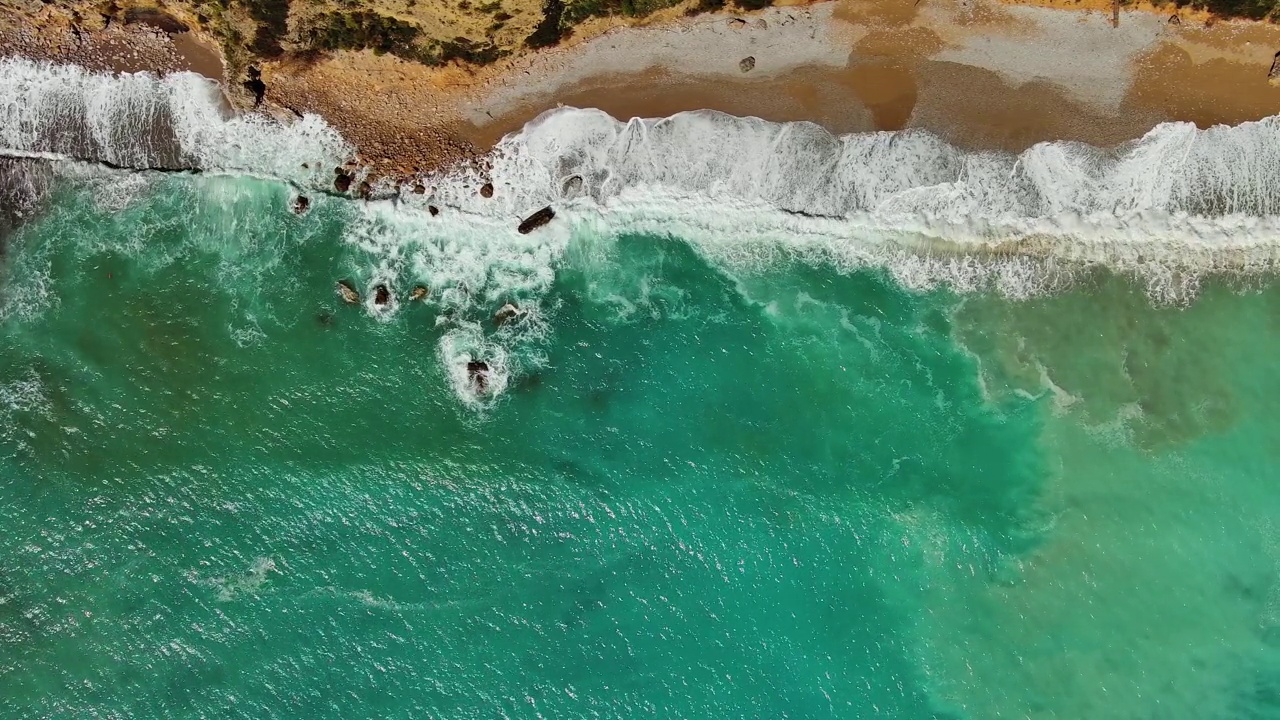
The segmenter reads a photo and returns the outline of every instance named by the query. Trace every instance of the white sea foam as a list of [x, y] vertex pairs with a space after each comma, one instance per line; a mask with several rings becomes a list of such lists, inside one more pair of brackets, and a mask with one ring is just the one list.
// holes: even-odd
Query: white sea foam
[[562, 225], [595, 233], [642, 232], [678, 235], [723, 261], [744, 262], [769, 257], [781, 247], [849, 267], [886, 266], [904, 283], [918, 287], [946, 281], [961, 290], [992, 286], [1016, 296], [1056, 287], [1079, 269], [1101, 264], [1143, 275], [1156, 295], [1175, 299], [1195, 290], [1197, 276], [1208, 271], [1271, 271], [1280, 254], [1280, 118], [1201, 130], [1188, 123], [1165, 123], [1125, 146], [1104, 150], [1073, 142], [1045, 142], [1018, 153], [963, 151], [922, 130], [836, 136], [811, 123], [775, 123], [706, 111], [682, 113], [665, 119], [618, 121], [599, 111], [564, 108], [546, 113], [499, 143], [491, 158], [495, 197], [483, 200], [475, 190], [481, 180], [473, 169], [427, 178], [438, 190], [429, 198], [404, 197], [406, 202], [458, 207], [467, 223], [489, 220], [505, 223], [490, 240], [498, 245], [516, 241], [515, 220], [542, 205], [555, 204]]
[[[881, 266], [910, 288], [946, 283], [957, 290], [996, 289], [1015, 298], [1057, 289], [1092, 267], [1104, 266], [1142, 276], [1157, 299], [1186, 299], [1206, 272], [1272, 272], [1280, 258], [1280, 118], [1202, 130], [1185, 123], [1165, 123], [1120, 148], [1100, 149], [1073, 142], [1045, 142], [1018, 154], [962, 150], [922, 130], [836, 136], [811, 123], [776, 123], [701, 110], [661, 119], [619, 121], [600, 111], [563, 108], [544, 114], [497, 144], [486, 171], [460, 167], [422, 179], [433, 192], [360, 205], [345, 239], [367, 251], [372, 267], [350, 269], [370, 286], [385, 282], [397, 295], [418, 282], [427, 285], [449, 328], [440, 350], [460, 394], [466, 389], [466, 359], [484, 357], [495, 370], [493, 388], [508, 382], [505, 367], [535, 363], [537, 340], [547, 332], [540, 303], [573, 241], [637, 233], [678, 236], [720, 265], [738, 267], [797, 256], [848, 268]], [[206, 170], [267, 176], [319, 188], [331, 182], [331, 166], [351, 154], [350, 146], [317, 116], [286, 124], [263, 116], [226, 114], [214, 84], [193, 74], [98, 76], [79, 68], [0, 59], [0, 152], [16, 155], [90, 157], [121, 165], [198, 167]], [[548, 204], [556, 208], [556, 221], [526, 236], [515, 231], [520, 219]], [[514, 327], [492, 330], [491, 313], [508, 300], [528, 311]], [[496, 187], [492, 198], [482, 198], [477, 188], [488, 180]], [[369, 306], [385, 319], [395, 312]]]
[[132, 168], [192, 168], [273, 177], [304, 184], [322, 184], [331, 180], [332, 167], [350, 156], [352, 148], [319, 117], [309, 114], [290, 124], [261, 115], [234, 115], [225, 108], [217, 83], [190, 72], [158, 77], [149, 73], [101, 74], [71, 65], [57, 65], [18, 58], [0, 59], [0, 150], [16, 156], [89, 159]]

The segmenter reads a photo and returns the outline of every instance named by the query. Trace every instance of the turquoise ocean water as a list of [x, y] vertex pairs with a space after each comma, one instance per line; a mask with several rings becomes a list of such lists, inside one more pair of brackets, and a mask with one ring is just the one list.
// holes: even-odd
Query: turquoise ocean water
[[[342, 240], [365, 212], [357, 202], [318, 196], [306, 216], [290, 214], [288, 186], [253, 178], [102, 173], [56, 180], [46, 212], [8, 237], [0, 293], [0, 716], [8, 718], [474, 718], [639, 717], [728, 718], [1280, 718], [1280, 495], [1277, 491], [1280, 289], [1269, 278], [1205, 280], [1190, 304], [1155, 304], [1136, 278], [1097, 271], [1040, 297], [904, 288], [882, 269], [850, 270], [779, 250], [764, 264], [721, 263], [677, 235], [573, 231], [536, 300], [539, 315], [496, 329], [487, 317], [502, 301], [534, 302], [520, 288], [481, 298], [467, 316], [439, 298], [409, 304], [405, 280], [394, 289], [402, 304], [386, 317], [340, 303], [333, 282], [348, 277], [366, 292], [380, 260], [368, 246]], [[449, 333], [466, 323], [473, 348], [507, 347], [510, 378], [498, 399], [468, 403], [450, 379]]]
[[[352, 148], [316, 116], [285, 125], [260, 116], [226, 116], [215, 86], [194, 75], [109, 77], [19, 60], [0, 60], [0, 718], [895, 718], [905, 720], [1258, 720], [1280, 718], [1280, 493], [1277, 488], [1280, 327], [1280, 119], [1208, 131], [1170, 123], [1119, 149], [1046, 142], [1017, 155], [962, 150], [918, 131], [834, 137], [817, 127], [697, 113], [623, 124], [595, 111], [557, 110], [502, 141], [488, 159], [493, 198], [466, 167], [367, 203], [325, 192]], [[514, 231], [521, 217], [550, 204], [556, 220], [526, 236]], [[488, 363], [490, 392], [476, 393], [467, 365]], [[334, 289], [349, 280], [366, 301], [346, 306]], [[522, 314], [499, 326], [493, 313], [510, 301]], [[309, 213], [289, 211], [298, 192], [312, 198]], [[379, 283], [391, 291], [386, 308], [373, 303]]]

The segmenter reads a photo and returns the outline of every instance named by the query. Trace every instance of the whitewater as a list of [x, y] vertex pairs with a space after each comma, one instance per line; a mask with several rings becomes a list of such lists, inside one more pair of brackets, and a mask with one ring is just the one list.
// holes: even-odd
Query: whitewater
[[[1020, 153], [961, 150], [924, 130], [835, 135], [809, 122], [776, 123], [707, 111], [685, 112], [667, 118], [620, 121], [600, 111], [563, 108], [547, 112], [496, 144], [483, 177], [473, 168], [447, 170], [420, 178], [433, 192], [415, 197], [406, 186], [380, 188], [383, 201], [433, 227], [481, 224], [494, 242], [515, 243], [514, 223], [540, 206], [553, 205], [569, 225], [604, 223], [619, 231], [659, 232], [693, 240], [719, 256], [745, 259], [778, 242], [849, 266], [882, 265], [911, 287], [949, 281], [964, 290], [992, 285], [1014, 295], [1031, 294], [1082, 267], [1102, 265], [1143, 275], [1156, 296], [1177, 297], [1194, 290], [1197, 275], [1218, 271], [1268, 272], [1277, 260], [1280, 200], [1280, 118], [1200, 130], [1190, 123], [1161, 123], [1140, 139], [1112, 149], [1071, 142], [1041, 142]], [[318, 116], [306, 115], [293, 122], [229, 111], [215, 82], [191, 73], [110, 75], [13, 58], [0, 61], [0, 155], [84, 160], [137, 169], [191, 169], [280, 179], [306, 192], [331, 191], [331, 168], [350, 159], [355, 150]], [[429, 224], [420, 213], [430, 204], [454, 210]], [[498, 189], [493, 199], [480, 198], [475, 189], [488, 180]]]

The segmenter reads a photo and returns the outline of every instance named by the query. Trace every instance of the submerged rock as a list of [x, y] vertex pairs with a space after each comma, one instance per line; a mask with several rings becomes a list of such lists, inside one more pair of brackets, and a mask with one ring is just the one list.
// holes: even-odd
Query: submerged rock
[[423, 285], [417, 285], [412, 290], [409, 297], [410, 301], [419, 301], [425, 299], [429, 293], [429, 291], [427, 287]]
[[493, 317], [494, 326], [501, 326], [519, 316], [522, 312], [515, 303], [509, 302], [500, 307]]
[[374, 290], [374, 305], [383, 306], [387, 305], [390, 301], [391, 294], [388, 288], [385, 284], [378, 284]]
[[489, 374], [490, 370], [488, 365], [484, 361], [476, 360], [468, 361], [467, 367], [468, 377], [477, 394], [485, 394], [488, 389]]
[[351, 282], [345, 280], [337, 281], [336, 288], [337, 292], [344, 302], [351, 304], [358, 304], [360, 301], [360, 295]]
[[754, 69], [756, 62], [754, 56], [748, 56], [741, 60], [738, 65], [741, 72], [746, 73]]
[[439, 213], [439, 209], [433, 205], [428, 205], [428, 209], [431, 216], [437, 216]]
[[353, 180], [352, 176], [344, 172], [339, 171], [337, 174], [334, 181], [334, 189], [340, 193], [345, 193], [349, 191]]
[[574, 175], [564, 180], [561, 191], [562, 197], [569, 199], [573, 199], [583, 192], [584, 182], [581, 176]]
[[421, 195], [425, 194], [426, 190], [425, 186], [420, 183], [413, 185], [412, 192], [415, 194]]
[[522, 221], [518, 227], [518, 232], [522, 234], [527, 234], [551, 221], [555, 215], [554, 211], [549, 205], [537, 211]]
[[488, 199], [493, 197], [494, 193], [494, 188], [492, 183], [485, 183], [480, 189], [480, 194], [483, 198]]

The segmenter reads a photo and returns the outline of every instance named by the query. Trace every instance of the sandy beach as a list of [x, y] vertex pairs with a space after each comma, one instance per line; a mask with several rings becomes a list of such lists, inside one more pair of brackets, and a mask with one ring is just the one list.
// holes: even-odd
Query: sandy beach
[[[1213, 20], [1202, 14], [1178, 16], [1151, 8], [1122, 11], [1117, 27], [1105, 7], [1073, 9], [969, 0], [841, 0], [770, 8], [755, 13], [713, 13], [690, 17], [670, 12], [638, 27], [600, 25], [556, 48], [519, 55], [482, 68], [455, 65], [432, 67], [366, 51], [263, 64], [266, 106], [284, 114], [319, 113], [360, 150], [361, 159], [376, 176], [405, 177], [475, 157], [540, 113], [561, 106], [597, 107], [619, 118], [660, 117], [687, 110], [710, 109], [775, 121], [811, 121], [837, 133], [922, 128], [965, 148], [1019, 150], [1044, 140], [1074, 140], [1108, 147], [1140, 136], [1162, 121], [1190, 121], [1202, 127], [1256, 120], [1280, 112], [1280, 89], [1268, 83], [1267, 72], [1280, 43], [1280, 28], [1270, 23]], [[0, 31], [5, 53], [74, 62], [98, 70], [192, 70], [222, 80], [243, 107], [247, 101], [239, 82], [223, 77], [217, 49], [196, 33], [166, 33], [148, 26], [116, 26], [89, 33], [56, 25], [34, 34]]]
[[[965, 147], [1020, 150], [1039, 141], [1065, 139], [1109, 146], [1140, 136], [1160, 121], [1189, 121], [1203, 127], [1261, 119], [1280, 111], [1280, 90], [1267, 83], [1267, 71], [1280, 42], [1280, 29], [1268, 24], [1218, 22], [1209, 28], [1190, 22], [1170, 23], [1165, 15], [1139, 11], [1122, 13], [1119, 28], [1112, 27], [1109, 13], [947, 0], [841, 2], [797, 8], [772, 8], [752, 16], [701, 18], [668, 26], [617, 31], [564, 51], [533, 57], [458, 103], [468, 138], [483, 147], [542, 112], [558, 105], [600, 108], [619, 118], [663, 116], [703, 108], [779, 121], [811, 120], [836, 133], [925, 128]], [[753, 68], [743, 73], [738, 61], [753, 56]]]

